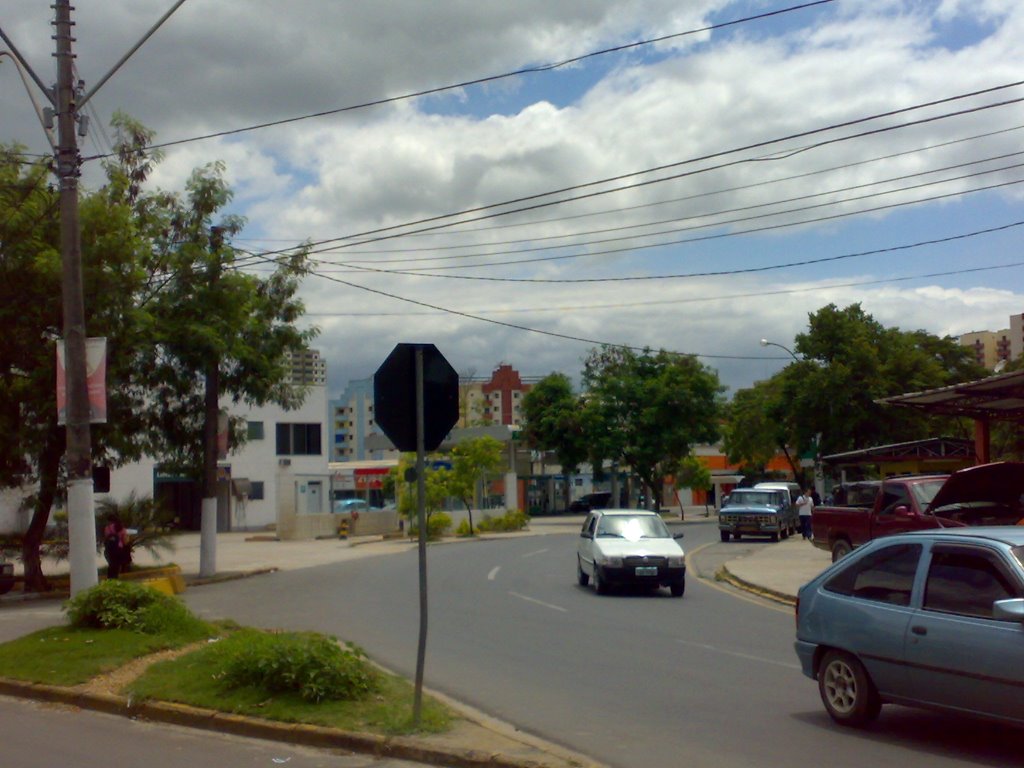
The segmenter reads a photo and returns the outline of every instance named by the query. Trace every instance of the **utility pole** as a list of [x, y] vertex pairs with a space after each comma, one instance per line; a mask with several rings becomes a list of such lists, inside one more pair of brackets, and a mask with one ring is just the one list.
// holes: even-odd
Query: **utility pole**
[[56, 171], [59, 181], [60, 239], [62, 256], [63, 334], [66, 381], [66, 454], [71, 595], [98, 584], [91, 450], [90, 419], [86, 356], [86, 336], [78, 205], [78, 182], [81, 160], [78, 150], [76, 122], [79, 94], [73, 79], [73, 27], [70, 0], [55, 0], [55, 32], [57, 67], [57, 88], [58, 143], [56, 153]]
[[[206, 578], [216, 574], [217, 496], [218, 431], [219, 423], [219, 355], [214, 355], [207, 365], [205, 381], [204, 466], [203, 498], [201, 504], [200, 569], [200, 576]], [[213, 226], [211, 230], [209, 248], [211, 255], [209, 274], [211, 288], [215, 290], [220, 277], [221, 266], [220, 257], [223, 235], [220, 227]]]
[[62, 258], [62, 301], [66, 398], [65, 408], [67, 492], [71, 589], [72, 595], [97, 584], [96, 551], [96, 531], [94, 513], [90, 423], [91, 418], [88, 389], [85, 314], [83, 291], [81, 244], [78, 209], [78, 182], [81, 160], [78, 150], [77, 134], [81, 128], [79, 112], [95, 93], [186, 0], [178, 0], [112, 68], [90, 92], [84, 94], [82, 85], [74, 83], [73, 22], [71, 0], [53, 0], [57, 71], [57, 84], [52, 90], [45, 85], [0, 27], [0, 38], [9, 49], [9, 53], [32, 79], [56, 110], [58, 121], [58, 142], [55, 148], [56, 172], [59, 182], [60, 239]]

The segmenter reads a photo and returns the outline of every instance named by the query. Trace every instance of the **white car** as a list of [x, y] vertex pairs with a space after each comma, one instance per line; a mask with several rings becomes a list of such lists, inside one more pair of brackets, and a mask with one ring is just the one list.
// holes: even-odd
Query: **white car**
[[685, 591], [685, 553], [677, 541], [683, 534], [672, 535], [659, 515], [653, 512], [638, 510], [603, 509], [590, 511], [584, 522], [579, 541], [577, 555], [577, 581], [582, 586], [587, 586], [592, 579], [597, 592], [604, 595], [612, 585], [633, 585], [654, 587], [668, 586], [673, 597], [682, 597]]

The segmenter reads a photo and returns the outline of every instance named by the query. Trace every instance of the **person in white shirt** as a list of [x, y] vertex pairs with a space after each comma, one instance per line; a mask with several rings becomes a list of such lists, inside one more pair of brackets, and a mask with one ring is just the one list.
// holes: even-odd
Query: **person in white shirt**
[[810, 488], [805, 488], [802, 494], [797, 500], [797, 504], [802, 536], [806, 540], [812, 540], [812, 515], [814, 504]]

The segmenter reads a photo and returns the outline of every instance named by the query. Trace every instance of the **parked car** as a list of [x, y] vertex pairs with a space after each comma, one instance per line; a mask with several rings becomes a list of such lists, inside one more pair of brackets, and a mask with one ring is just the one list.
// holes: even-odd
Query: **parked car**
[[605, 594], [612, 585], [636, 585], [657, 588], [662, 586], [669, 587], [673, 597], [682, 597], [685, 591], [685, 554], [677, 540], [683, 537], [682, 532], [673, 536], [659, 515], [653, 512], [640, 510], [593, 510], [586, 517], [580, 535], [577, 554], [577, 579], [580, 586], [587, 586], [592, 578], [597, 594]]
[[738, 540], [744, 535], [754, 535], [769, 536], [775, 542], [796, 532], [798, 524], [798, 517], [795, 508], [790, 504], [788, 495], [781, 490], [753, 488], [742, 488], [731, 491], [719, 513], [719, 525], [721, 541], [726, 542], [732, 537]]
[[370, 510], [369, 503], [363, 499], [355, 498], [348, 498], [344, 499], [335, 499], [332, 506], [332, 512], [336, 514], [350, 514], [354, 512], [361, 514]]
[[[879, 537], [912, 530], [967, 525], [1015, 525], [1024, 515], [1024, 462], [998, 462], [964, 469], [949, 475], [921, 475], [889, 478], [881, 482], [868, 506], [822, 506], [814, 509], [812, 519], [814, 545], [831, 552], [834, 562], [862, 544]], [[872, 498], [870, 490], [865, 489], [864, 502]]]
[[939, 528], [900, 534], [874, 540], [845, 557], [799, 590], [796, 611], [797, 633], [795, 649], [805, 675], [817, 681], [822, 702], [829, 715], [841, 725], [860, 725], [877, 717], [883, 704], [896, 703], [983, 717], [1024, 726], [1024, 542], [1024, 526]]
[[568, 511], [576, 514], [589, 512], [593, 509], [603, 509], [607, 508], [611, 500], [611, 492], [594, 492], [585, 494], [578, 499], [571, 502], [569, 506]]

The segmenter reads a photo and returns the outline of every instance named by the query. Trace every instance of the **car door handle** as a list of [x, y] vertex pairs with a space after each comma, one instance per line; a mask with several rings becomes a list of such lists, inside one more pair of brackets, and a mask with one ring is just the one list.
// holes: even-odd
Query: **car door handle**
[[927, 635], [927, 631], [926, 627], [920, 626], [913, 626], [911, 630], [915, 635], [923, 636]]

